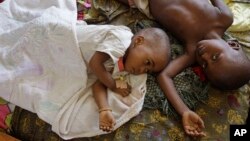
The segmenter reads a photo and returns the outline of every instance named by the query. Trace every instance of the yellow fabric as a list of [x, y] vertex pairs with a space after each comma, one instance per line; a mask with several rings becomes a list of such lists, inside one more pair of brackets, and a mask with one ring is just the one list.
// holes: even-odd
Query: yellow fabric
[[230, 28], [228, 30], [233, 37], [237, 38], [237, 39], [243, 46], [244, 51], [245, 51], [247, 56], [250, 58], [250, 20], [250, 3], [246, 3], [234, 2], [230, 0], [225, 0], [232, 12], [234, 17], [234, 21]]
[[232, 12], [234, 16], [234, 21], [232, 25], [229, 29], [229, 31], [234, 32], [246, 31], [250, 30], [250, 2], [249, 4], [245, 3], [230, 2], [229, 4], [228, 2], [228, 5]]
[[227, 4], [231, 2], [231, 0], [225, 0], [223, 1]]

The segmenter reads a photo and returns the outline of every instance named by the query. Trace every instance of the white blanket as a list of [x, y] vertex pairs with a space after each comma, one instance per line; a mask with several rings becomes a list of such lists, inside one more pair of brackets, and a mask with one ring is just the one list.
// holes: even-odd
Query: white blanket
[[[37, 114], [43, 120], [52, 125], [52, 130], [65, 139], [69, 139], [77, 137], [88, 137], [103, 134], [106, 134], [99, 129], [98, 108], [92, 96], [90, 79], [87, 75], [86, 65], [81, 56], [77, 41], [75, 28], [76, 24], [76, 5], [75, 1], [69, 0], [8, 0], [0, 4], [0, 96], [14, 104]], [[114, 116], [117, 121], [115, 128], [116, 129], [139, 113], [142, 107], [146, 89], [146, 75], [134, 76], [129, 75], [132, 87], [132, 92], [129, 96], [124, 98], [108, 90], [108, 100], [113, 111]]]

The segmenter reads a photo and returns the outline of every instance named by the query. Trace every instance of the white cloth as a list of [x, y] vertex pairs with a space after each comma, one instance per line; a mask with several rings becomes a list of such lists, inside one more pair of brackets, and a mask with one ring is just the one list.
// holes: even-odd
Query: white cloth
[[[81, 25], [77, 26], [77, 35], [76, 32], [76, 5], [75, 1], [65, 0], [31, 0], [7, 0], [0, 5], [0, 96], [14, 104], [37, 114], [43, 120], [52, 125], [52, 130], [65, 139], [69, 139], [79, 137], [89, 137], [106, 133], [99, 130], [98, 108], [92, 96], [91, 85], [96, 79], [87, 68], [87, 64], [92, 54], [96, 50], [108, 53], [111, 57], [111, 65], [116, 63], [119, 57], [123, 55], [131, 40], [132, 34], [128, 28], [120, 26], [107, 26]], [[142, 107], [146, 89], [146, 74], [137, 76], [129, 75], [127, 76], [132, 87], [132, 93], [127, 97], [123, 97], [108, 90], [108, 101], [113, 111], [114, 116], [117, 121], [115, 128], [116, 129], [139, 113]], [[118, 72], [115, 64], [114, 75]]]

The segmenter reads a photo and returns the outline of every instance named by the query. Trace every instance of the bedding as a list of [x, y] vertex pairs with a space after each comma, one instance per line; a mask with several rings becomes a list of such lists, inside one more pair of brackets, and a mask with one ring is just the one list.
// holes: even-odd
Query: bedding
[[29, 111], [37, 114], [39, 118], [52, 125], [52, 130], [65, 139], [69, 139], [79, 137], [89, 137], [107, 133], [99, 129], [99, 116], [98, 108], [93, 98], [91, 86], [96, 80], [91, 71], [87, 68], [87, 64], [95, 51], [105, 52], [112, 58], [104, 63], [110, 71], [110, 66], [114, 66], [112, 73], [113, 78], [123, 75], [132, 88], [130, 96], [124, 97], [107, 90], [107, 99], [113, 112], [114, 117], [116, 120], [115, 130], [140, 112], [142, 108], [145, 94], [146, 82], [147, 74], [134, 75], [119, 71], [118, 66], [118, 59], [122, 57], [130, 43], [133, 35], [128, 27], [123, 26], [101, 25], [87, 25], [84, 23], [76, 23], [76, 6], [74, 1], [70, 2], [64, 1], [42, 1], [30, 4], [23, 0], [6, 0], [0, 7], [0, 17], [4, 22], [0, 23], [1, 32], [0, 33], [0, 56], [1, 64], [0, 83], [1, 97], [8, 101]]
[[[178, 88], [178, 91], [185, 102], [188, 106], [196, 111], [204, 120], [206, 128], [205, 129], [207, 136], [203, 138], [193, 138], [184, 134], [179, 116], [175, 114], [175, 112], [162, 93], [156, 83], [153, 75], [148, 75], [147, 84], [147, 91], [145, 98], [143, 110], [135, 117], [113, 132], [109, 134], [87, 138], [76, 138], [71, 140], [77, 141], [80, 140], [136, 140], [168, 140], [172, 141], [193, 140], [229, 141], [229, 129], [231, 124], [244, 124], [248, 113], [249, 105], [250, 83], [237, 90], [225, 92], [211, 88], [207, 82], [203, 80], [202, 75], [196, 67], [188, 69], [179, 75], [174, 80]], [[78, 18], [86, 21], [90, 24], [104, 24], [125, 25], [131, 28], [132, 32], [137, 32], [142, 28], [154, 26], [161, 27], [157, 23], [143, 15], [136, 9], [130, 9], [127, 7], [114, 0], [91, 0], [91, 8], [83, 6], [82, 11], [78, 10]], [[44, 140], [59, 141], [64, 140], [51, 130], [51, 126], [39, 118], [37, 115], [19, 107], [16, 107], [12, 117], [11, 131], [10, 134], [22, 140]], [[249, 50], [249, 45], [250, 41], [248, 37], [250, 36], [249, 29], [242, 27], [237, 17], [241, 16], [241, 13], [250, 7], [250, 5], [242, 4], [236, 8], [233, 6], [240, 4], [236, 2], [229, 2], [228, 4], [234, 13], [235, 19], [234, 23], [229, 30], [229, 35], [240, 40], [247, 54], [250, 55]], [[171, 47], [177, 48], [172, 50], [174, 57], [178, 56], [182, 51], [177, 49], [181, 45], [171, 36]], [[245, 20], [244, 21], [248, 28], [250, 24]], [[248, 11], [244, 16], [250, 15]]]

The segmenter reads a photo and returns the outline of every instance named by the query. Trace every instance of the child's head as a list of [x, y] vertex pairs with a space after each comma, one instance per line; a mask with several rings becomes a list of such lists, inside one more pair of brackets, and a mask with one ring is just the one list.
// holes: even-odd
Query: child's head
[[250, 79], [250, 61], [246, 56], [237, 42], [232, 43], [232, 42], [228, 43], [221, 39], [214, 39], [212, 40], [204, 40], [199, 42], [197, 47], [196, 54], [196, 58], [198, 62], [202, 67], [208, 79], [211, 83], [214, 86], [220, 89], [227, 90], [237, 89], [247, 83]]
[[124, 56], [124, 64], [125, 70], [133, 74], [138, 74], [154, 72], [159, 72], [165, 68], [169, 62], [170, 60], [170, 46], [169, 39], [167, 35], [162, 29], [156, 28], [145, 28], [147, 29], [143, 29], [134, 35], [132, 39], [131, 43]]

